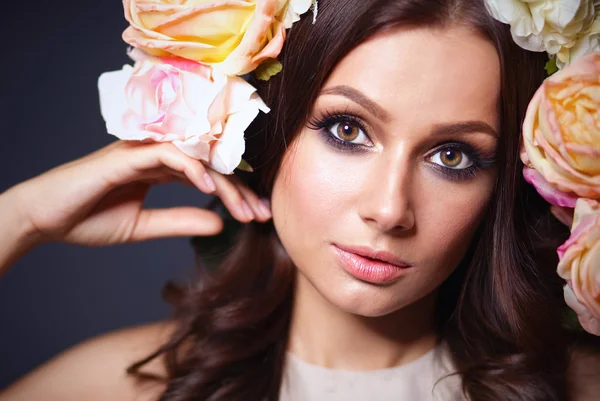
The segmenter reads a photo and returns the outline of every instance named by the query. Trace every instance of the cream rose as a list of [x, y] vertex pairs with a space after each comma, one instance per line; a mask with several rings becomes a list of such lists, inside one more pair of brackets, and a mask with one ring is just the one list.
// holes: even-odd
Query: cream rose
[[600, 319], [600, 202], [582, 198], [577, 201], [575, 209], [571, 236], [558, 250], [560, 260], [557, 271], [560, 276], [571, 283], [575, 295], [580, 302], [587, 307], [594, 317]]
[[563, 46], [556, 56], [556, 60], [557, 66], [561, 69], [565, 66], [570, 64], [576, 60], [591, 52], [600, 51], [600, 10], [596, 10], [596, 18], [588, 30], [579, 34], [577, 39], [571, 47]]
[[599, 10], [595, 0], [541, 0], [537, 1], [523, 0], [486, 0], [486, 5], [490, 13], [495, 19], [511, 25], [511, 31], [513, 38], [518, 45], [528, 50], [535, 51], [546, 51], [553, 55], [561, 53], [564, 57], [566, 51], [577, 46], [588, 47], [583, 44], [593, 25]]
[[600, 51], [586, 55], [568, 67], [547, 79], [535, 94], [529, 106], [523, 125], [523, 145], [520, 158], [528, 167], [536, 170], [548, 183], [559, 191], [579, 197], [596, 199], [600, 197]]
[[[317, 0], [278, 0], [279, 5], [276, 14], [277, 19], [282, 21], [285, 27], [286, 28], [290, 28], [296, 22], [300, 20], [301, 15], [305, 13], [312, 7], [316, 7]], [[312, 12], [316, 14], [316, 9]]]
[[299, 19], [299, 14], [308, 11], [312, 2], [308, 0], [219, 0], [215, 1], [195, 0], [181, 0], [176, 2], [169, 0], [123, 0], [126, 20], [131, 24], [123, 33], [123, 39], [129, 44], [156, 56], [164, 56], [173, 55], [210, 65], [216, 70], [227, 75], [241, 75], [253, 71], [260, 63], [278, 56], [285, 40], [286, 30], [295, 21]]
[[98, 82], [102, 115], [106, 122], [107, 132], [121, 139], [160, 142], [171, 142], [189, 156], [207, 163], [214, 169], [224, 174], [230, 174], [240, 163], [245, 149], [244, 132], [260, 111], [266, 112], [270, 111], [255, 92], [254, 88], [240, 77], [230, 77], [214, 72], [210, 67], [186, 60], [172, 58], [162, 59], [140, 56], [139, 50], [135, 67], [127, 65], [121, 70], [102, 74]]

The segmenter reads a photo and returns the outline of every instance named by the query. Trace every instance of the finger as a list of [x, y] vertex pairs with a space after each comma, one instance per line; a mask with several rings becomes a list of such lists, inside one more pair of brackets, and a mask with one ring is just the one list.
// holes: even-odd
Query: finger
[[173, 146], [168, 147], [166, 147], [166, 151], [160, 153], [159, 158], [164, 165], [170, 169], [174, 170], [175, 174], [179, 173], [183, 173], [186, 178], [203, 192], [209, 194], [216, 192], [216, 185], [214, 181], [208, 173], [206, 168], [201, 162], [190, 157], [184, 154], [178, 149]]
[[230, 181], [230, 179], [215, 171], [210, 169], [206, 170], [215, 183], [217, 188], [215, 193], [220, 197], [224, 205], [229, 210], [233, 217], [242, 222], [246, 223], [252, 221], [255, 217], [254, 213], [235, 184]]
[[168, 183], [176, 181], [187, 185], [196, 188], [196, 185], [190, 181], [189, 177], [187, 177], [185, 173], [177, 171], [165, 166], [159, 170], [153, 171], [147, 175], [144, 175], [144, 179], [150, 179], [158, 181], [162, 183]]
[[206, 172], [206, 168], [201, 162], [186, 155], [170, 143], [161, 143], [157, 144], [146, 144], [142, 146], [123, 146], [116, 148], [109, 154], [111, 158], [108, 162], [101, 158], [99, 171], [103, 172], [108, 188], [113, 188], [120, 185], [147, 178], [148, 173], [167, 168], [184, 175], [200, 190], [205, 193], [210, 194], [214, 192], [216, 188], [214, 182]]
[[196, 185], [193, 184], [185, 174], [176, 171], [166, 167], [162, 170], [149, 173], [142, 178], [139, 182], [146, 183], [152, 185], [168, 184], [169, 183], [177, 182], [189, 187], [197, 189]]
[[268, 221], [272, 216], [270, 206], [266, 200], [262, 200], [249, 188], [244, 184], [241, 181], [238, 177], [233, 176], [229, 179], [236, 187], [239, 191], [244, 199], [250, 207], [254, 213], [257, 219], [262, 222]]
[[553, 204], [550, 208], [551, 213], [561, 222], [567, 226], [571, 227], [573, 223], [573, 215], [574, 209], [561, 207], [554, 205]]
[[207, 210], [191, 207], [177, 207], [166, 209], [146, 209], [142, 210], [138, 219], [136, 226], [131, 235], [130, 241], [134, 242], [152, 239], [170, 237], [195, 236], [208, 236], [217, 234], [223, 229], [223, 223], [220, 217], [215, 213]]
[[191, 185], [195, 187], [190, 181], [184, 173], [176, 171], [170, 168], [166, 167], [155, 169], [141, 174], [136, 181], [140, 182], [155, 183], [167, 183], [175, 181], [185, 181]]
[[125, 172], [126, 177], [117, 177], [112, 179], [121, 183], [127, 180], [138, 180], [141, 175], [147, 174], [149, 170], [161, 169], [165, 167], [178, 172], [182, 172], [197, 188], [206, 193], [215, 193], [222, 199], [224, 204], [230, 211], [233, 217], [244, 223], [248, 222], [255, 218], [254, 213], [239, 191], [229, 180], [218, 173], [205, 167], [200, 161], [190, 158], [170, 143], [150, 144], [135, 147], [123, 146], [112, 153], [117, 154], [116, 159], [120, 160], [127, 159], [130, 167]]

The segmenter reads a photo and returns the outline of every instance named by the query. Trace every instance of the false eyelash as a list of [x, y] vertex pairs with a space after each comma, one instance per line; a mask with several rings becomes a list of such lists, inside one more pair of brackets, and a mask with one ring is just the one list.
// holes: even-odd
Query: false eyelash
[[477, 146], [472, 144], [461, 141], [451, 140], [437, 145], [435, 149], [430, 152], [428, 157], [437, 153], [445, 149], [452, 149], [460, 151], [469, 157], [473, 164], [465, 169], [454, 169], [438, 165], [432, 162], [431, 167], [437, 170], [448, 178], [455, 181], [467, 180], [474, 177], [479, 170], [492, 168], [496, 165], [497, 161], [495, 154], [488, 154]]
[[307, 127], [318, 132], [328, 144], [341, 151], [346, 151], [355, 153], [365, 150], [366, 145], [357, 144], [341, 140], [329, 132], [328, 127], [338, 123], [350, 123], [354, 124], [365, 133], [366, 136], [369, 137], [368, 130], [365, 126], [362, 118], [349, 113], [331, 113], [326, 111], [322, 116], [311, 119], [307, 122]]
[[[447, 178], [454, 181], [460, 181], [467, 180], [474, 177], [479, 170], [492, 168], [496, 165], [497, 161], [495, 154], [488, 154], [477, 146], [463, 141], [449, 140], [444, 142], [437, 144], [434, 149], [430, 152], [428, 157], [444, 149], [455, 149], [467, 155], [473, 164], [467, 168], [463, 169], [454, 169], [431, 163], [431, 167]], [[354, 124], [362, 130], [368, 137], [369, 135], [362, 118], [346, 112], [342, 113], [336, 113], [325, 111], [322, 115], [308, 121], [307, 127], [318, 132], [328, 144], [340, 151], [355, 153], [366, 151], [365, 145], [350, 143], [339, 139], [329, 132], [328, 128], [337, 123], [350, 123]]]

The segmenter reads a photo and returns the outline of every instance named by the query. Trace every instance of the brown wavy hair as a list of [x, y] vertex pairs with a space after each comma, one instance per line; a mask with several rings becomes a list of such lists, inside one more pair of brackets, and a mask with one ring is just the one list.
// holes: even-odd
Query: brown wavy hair
[[[501, 92], [498, 108], [501, 119], [501, 139], [499, 145], [499, 171], [494, 195], [474, 241], [458, 268], [440, 288], [437, 311], [438, 333], [450, 348], [452, 357], [462, 379], [464, 392], [473, 400], [532, 401], [569, 400], [566, 374], [569, 358], [567, 331], [561, 322], [563, 307], [561, 280], [555, 274], [556, 256], [554, 249], [569, 233], [550, 218], [548, 207], [523, 180], [518, 153], [521, 124], [530, 98], [545, 77], [546, 54], [527, 52], [514, 44], [507, 26], [491, 19], [481, 0], [319, 0], [318, 19], [313, 26], [310, 14], [292, 26], [280, 59], [285, 67], [281, 73], [267, 82], [252, 82], [271, 109], [269, 114], [261, 114], [246, 132], [247, 146], [245, 158], [255, 169], [254, 173], [242, 176], [249, 186], [262, 197], [268, 198], [285, 151], [306, 122], [312, 106], [322, 86], [338, 62], [351, 50], [377, 33], [401, 27], [426, 26], [440, 28], [466, 26], [495, 45], [501, 63]], [[214, 269], [200, 263], [198, 283], [173, 292], [178, 325], [170, 341], [147, 358], [131, 366], [128, 372], [140, 375], [140, 367], [158, 356], [165, 356], [169, 384], [160, 401], [220, 401], [277, 400], [282, 378], [294, 293], [295, 268], [279, 242], [272, 223], [251, 223], [240, 228], [224, 260]]]

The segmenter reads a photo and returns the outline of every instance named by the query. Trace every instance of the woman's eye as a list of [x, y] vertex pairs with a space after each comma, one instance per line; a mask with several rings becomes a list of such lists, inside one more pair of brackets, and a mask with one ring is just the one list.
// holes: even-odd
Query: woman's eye
[[342, 141], [360, 145], [364, 145], [368, 146], [372, 143], [368, 137], [361, 127], [357, 123], [350, 121], [346, 121], [344, 122], [337, 122], [331, 125], [327, 128], [330, 134]]
[[470, 167], [474, 164], [470, 157], [463, 151], [451, 147], [447, 147], [441, 149], [434, 154], [430, 158], [431, 162], [446, 168], [452, 169], [459, 170], [465, 169]]

